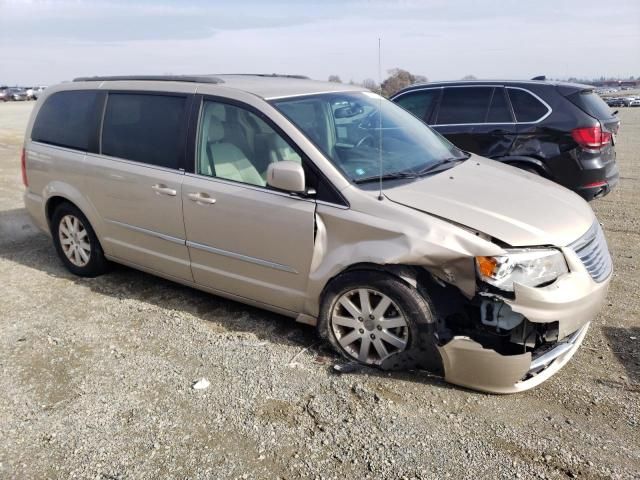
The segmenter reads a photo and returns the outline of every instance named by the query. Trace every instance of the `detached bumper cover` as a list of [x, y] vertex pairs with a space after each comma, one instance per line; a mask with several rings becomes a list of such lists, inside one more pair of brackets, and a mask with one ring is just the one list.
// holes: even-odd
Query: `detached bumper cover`
[[587, 333], [590, 324], [586, 324], [578, 330], [541, 355], [533, 359], [530, 352], [519, 355], [504, 356], [490, 349], [485, 349], [478, 343], [467, 337], [456, 337], [444, 346], [438, 348], [443, 360], [446, 380], [451, 383], [470, 388], [491, 393], [507, 394], [525, 391], [534, 387], [545, 381], [556, 373], [568, 362], [578, 349]]

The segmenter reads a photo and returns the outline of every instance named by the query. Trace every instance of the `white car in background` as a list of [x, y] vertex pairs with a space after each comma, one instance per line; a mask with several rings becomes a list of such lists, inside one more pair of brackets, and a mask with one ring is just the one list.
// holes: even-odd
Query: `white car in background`
[[40, 86], [38, 87], [34, 87], [27, 90], [27, 94], [29, 99], [37, 100], [39, 96], [46, 88], [45, 86]]

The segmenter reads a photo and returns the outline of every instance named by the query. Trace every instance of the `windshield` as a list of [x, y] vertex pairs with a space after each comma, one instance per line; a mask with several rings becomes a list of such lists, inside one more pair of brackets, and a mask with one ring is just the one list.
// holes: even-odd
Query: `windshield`
[[438, 165], [452, 161], [466, 159], [467, 155], [431, 129], [420, 120], [393, 103], [371, 92], [350, 92], [346, 93], [330, 93], [276, 100], [271, 103], [303, 132], [349, 179], [357, 183], [379, 178], [381, 157], [383, 177], [414, 176], [433, 172]]

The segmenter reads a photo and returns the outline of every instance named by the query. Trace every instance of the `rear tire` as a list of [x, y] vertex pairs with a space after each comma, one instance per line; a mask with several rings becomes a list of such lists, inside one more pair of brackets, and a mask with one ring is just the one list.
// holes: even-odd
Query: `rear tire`
[[416, 290], [394, 275], [374, 270], [346, 272], [331, 282], [323, 296], [317, 328], [319, 335], [346, 359], [365, 365], [389, 369], [413, 368], [419, 366], [438, 371], [441, 364], [440, 356], [435, 346], [434, 327], [435, 319], [429, 301]]
[[73, 274], [84, 277], [95, 277], [107, 271], [108, 264], [101, 246], [94, 231], [85, 215], [75, 206], [66, 202], [59, 205], [55, 210], [52, 217], [50, 227], [54, 245], [58, 255], [67, 269]]

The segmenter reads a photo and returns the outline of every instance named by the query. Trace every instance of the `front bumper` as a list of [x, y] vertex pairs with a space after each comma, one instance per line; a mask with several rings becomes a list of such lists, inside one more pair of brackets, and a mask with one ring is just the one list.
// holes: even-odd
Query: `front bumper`
[[443, 363], [445, 380], [454, 384], [486, 392], [507, 394], [528, 390], [540, 384], [560, 370], [576, 352], [583, 340], [589, 327], [605, 301], [611, 276], [599, 283], [593, 280], [574, 251], [568, 247], [562, 249], [570, 271], [548, 286], [537, 288], [515, 285], [515, 300], [502, 299], [513, 311], [523, 315], [531, 324], [558, 322], [558, 342], [549, 350], [542, 352], [531, 351], [520, 354], [504, 355], [490, 348], [485, 348], [479, 343], [466, 336], [455, 336], [446, 344], [438, 347]]
[[493, 350], [485, 349], [478, 343], [466, 337], [457, 337], [443, 347], [439, 347], [445, 372], [445, 379], [450, 383], [490, 393], [507, 394], [520, 392], [528, 390], [542, 383], [559, 371], [571, 358], [578, 349], [587, 333], [589, 322], [574, 333], [558, 343], [551, 349], [533, 359], [530, 352], [519, 355], [503, 356]]

